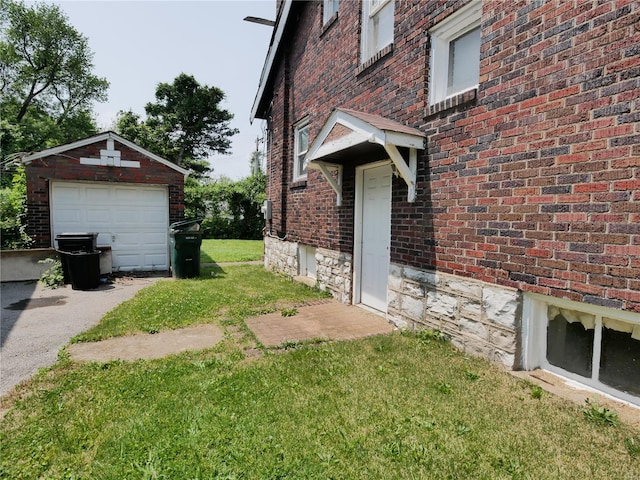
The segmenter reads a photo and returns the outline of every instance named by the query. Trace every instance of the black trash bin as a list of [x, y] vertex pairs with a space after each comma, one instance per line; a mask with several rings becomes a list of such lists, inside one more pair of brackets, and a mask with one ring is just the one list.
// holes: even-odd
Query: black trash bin
[[200, 248], [202, 241], [200, 226], [202, 219], [172, 223], [169, 228], [171, 252], [171, 264], [172, 276], [175, 278], [191, 278], [200, 276]]
[[97, 288], [100, 284], [100, 251], [84, 252], [85, 251], [71, 252], [67, 252], [58, 250], [58, 252], [63, 259], [63, 265], [67, 265], [71, 285], [73, 290], [88, 290]]
[[58, 249], [64, 251], [96, 251], [98, 232], [67, 232], [56, 235], [55, 239], [58, 244]]
[[60, 253], [65, 285], [66, 284], [71, 283], [71, 279], [67, 257], [63, 255], [63, 252], [97, 252], [97, 241], [98, 233], [94, 232], [66, 232], [56, 235], [55, 239], [58, 245], [58, 252]]

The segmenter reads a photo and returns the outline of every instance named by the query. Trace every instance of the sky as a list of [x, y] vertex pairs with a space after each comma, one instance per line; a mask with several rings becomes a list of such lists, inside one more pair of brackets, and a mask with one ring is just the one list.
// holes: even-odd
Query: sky
[[235, 115], [230, 125], [241, 132], [232, 137], [231, 154], [214, 156], [209, 159], [215, 177], [226, 176], [236, 180], [250, 175], [250, 154], [256, 150], [256, 139], [262, 136], [263, 121], [257, 119], [251, 124], [249, 119], [272, 32], [272, 27], [243, 21], [247, 15], [275, 20], [275, 0], [123, 1], [57, 0], [49, 3], [58, 4], [74, 28], [86, 37], [93, 54], [94, 74], [107, 79], [110, 83], [107, 102], [94, 104], [99, 131], [112, 130], [117, 112], [131, 110], [145, 119], [144, 104], [155, 101], [156, 86], [160, 83], [171, 83], [181, 73], [192, 75], [200, 84], [220, 88], [227, 96], [220, 106]]

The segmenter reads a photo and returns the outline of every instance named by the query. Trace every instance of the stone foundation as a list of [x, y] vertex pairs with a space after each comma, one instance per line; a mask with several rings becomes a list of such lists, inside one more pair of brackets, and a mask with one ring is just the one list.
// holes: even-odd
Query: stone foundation
[[[351, 304], [352, 266], [352, 255], [322, 248], [317, 248], [315, 256], [317, 284], [320, 289], [331, 292], [332, 296], [342, 303]], [[293, 277], [299, 276], [299, 244], [295, 242], [290, 242], [271, 237], [264, 237], [265, 247], [264, 264], [266, 269]]]
[[316, 273], [318, 286], [323, 290], [328, 290], [334, 298], [342, 303], [351, 304], [352, 268], [352, 255], [322, 248], [317, 248], [315, 257], [317, 264], [317, 269]]
[[265, 236], [264, 241], [265, 254], [264, 255], [264, 265], [266, 269], [293, 277], [298, 275], [299, 270], [298, 249], [298, 243], [286, 241], [271, 237]]
[[455, 346], [468, 353], [485, 357], [511, 368], [519, 368], [518, 352], [520, 339], [521, 295], [517, 290], [493, 285], [471, 279], [430, 271], [425, 271], [401, 265], [391, 264], [389, 272], [388, 295], [388, 320], [401, 328], [417, 329], [426, 327], [440, 331], [448, 335]]

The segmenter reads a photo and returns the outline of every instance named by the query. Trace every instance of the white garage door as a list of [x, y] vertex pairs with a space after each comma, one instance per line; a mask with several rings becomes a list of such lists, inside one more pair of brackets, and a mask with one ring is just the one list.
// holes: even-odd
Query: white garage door
[[72, 232], [98, 232], [97, 245], [107, 245], [112, 247], [112, 261], [114, 271], [151, 270], [169, 270], [168, 253], [168, 191], [166, 187], [156, 187], [94, 183], [52, 182], [51, 201], [53, 239], [61, 233]]

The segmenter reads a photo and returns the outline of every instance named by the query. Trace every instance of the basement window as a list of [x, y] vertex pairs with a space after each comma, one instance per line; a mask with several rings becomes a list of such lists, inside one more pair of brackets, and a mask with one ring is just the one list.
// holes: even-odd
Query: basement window
[[526, 368], [540, 367], [629, 402], [640, 405], [640, 314], [628, 312], [536, 295], [530, 295], [525, 304], [525, 325], [528, 321], [529, 337]]
[[313, 279], [317, 279], [317, 265], [315, 257], [316, 253], [316, 248], [308, 245], [299, 244], [299, 275], [301, 276], [308, 277]]

